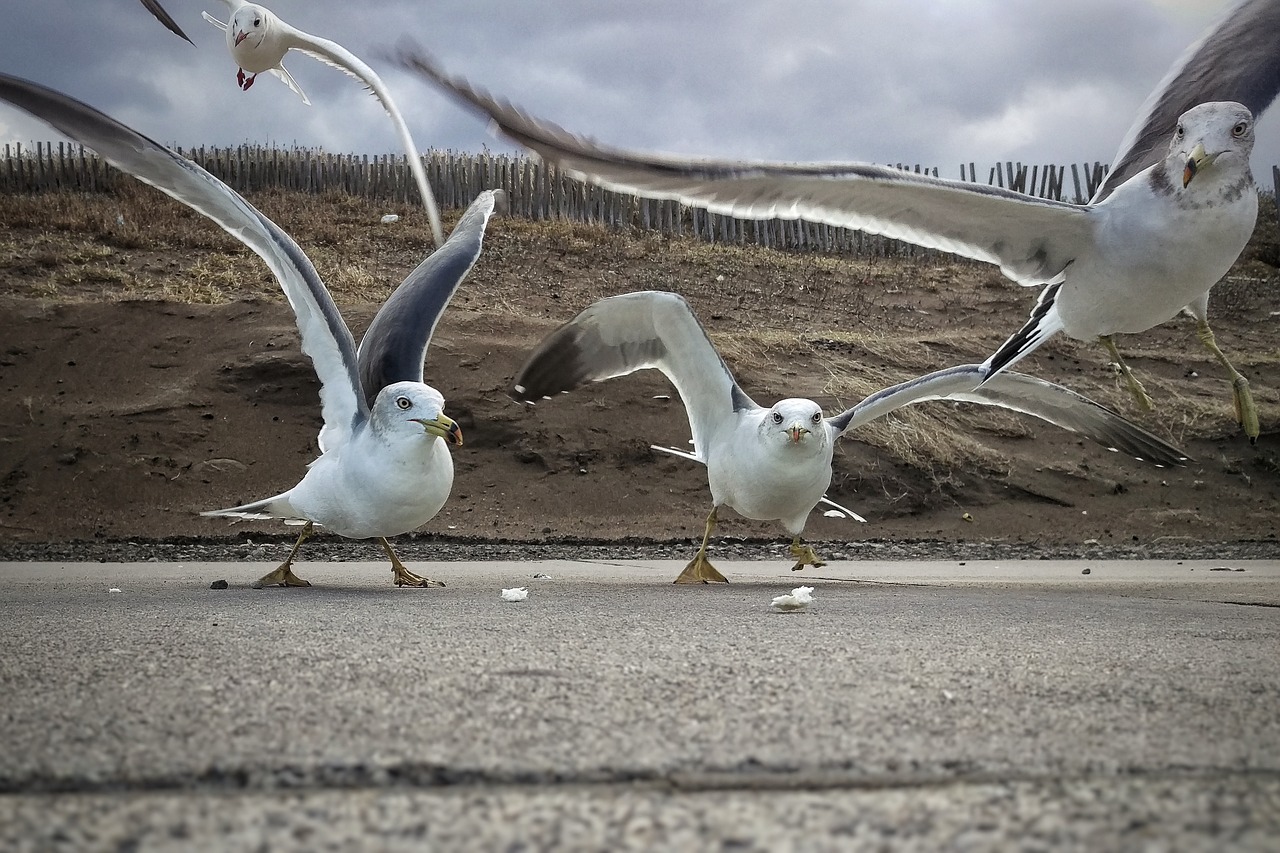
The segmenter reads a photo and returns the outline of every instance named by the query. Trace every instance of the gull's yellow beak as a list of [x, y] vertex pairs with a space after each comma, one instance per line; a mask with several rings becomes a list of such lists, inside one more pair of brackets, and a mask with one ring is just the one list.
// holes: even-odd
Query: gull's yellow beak
[[1202, 143], [1198, 143], [1191, 152], [1184, 168], [1183, 183], [1184, 189], [1202, 168], [1210, 164], [1216, 159], [1217, 155], [1211, 155], [1207, 153]]
[[410, 419], [422, 425], [426, 432], [441, 438], [448, 444], [462, 446], [463, 438], [461, 430], [458, 424], [450, 418], [442, 414], [434, 419], [416, 418]]
[[806, 435], [811, 432], [798, 421], [790, 426], [787, 431], [791, 439], [794, 443], [798, 443]]

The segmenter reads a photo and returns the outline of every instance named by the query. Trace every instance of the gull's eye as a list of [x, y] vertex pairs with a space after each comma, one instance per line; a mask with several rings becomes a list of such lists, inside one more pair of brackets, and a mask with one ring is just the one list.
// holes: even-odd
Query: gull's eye
[[263, 20], [259, 17], [255, 17], [253, 24], [254, 27], [259, 27], [261, 24], [261, 20]]
[[811, 421], [815, 424], [820, 424], [822, 420], [822, 414], [820, 411], [814, 413], [811, 417]]
[[1181, 140], [1185, 134], [1185, 129], [1183, 125], [1179, 124], [1176, 129], [1175, 139]]
[[408, 398], [404, 396], [400, 396], [396, 398], [395, 402], [398, 408], [402, 410], [406, 410], [412, 407], [412, 401]]
[[773, 412], [771, 418], [772, 416], [772, 421], [776, 424], [781, 424], [783, 421], [783, 416], [777, 412]]
[[1234, 137], [1238, 138], [1244, 135], [1248, 129], [1248, 123], [1244, 121], [1240, 121], [1233, 127], [1232, 132]]

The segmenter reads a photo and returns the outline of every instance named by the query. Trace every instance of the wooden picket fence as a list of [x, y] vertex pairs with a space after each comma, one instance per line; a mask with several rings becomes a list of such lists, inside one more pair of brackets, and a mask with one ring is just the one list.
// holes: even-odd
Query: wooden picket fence
[[[809, 249], [865, 256], [926, 256], [932, 253], [913, 245], [853, 230], [799, 220], [745, 220], [714, 214], [674, 202], [643, 199], [582, 183], [539, 161], [524, 156], [432, 150], [421, 156], [438, 203], [444, 209], [465, 207], [483, 189], [502, 187], [510, 196], [512, 214], [536, 220], [559, 219], [597, 223], [616, 228], [636, 228], [730, 244], [750, 243], [778, 249]], [[174, 148], [240, 193], [274, 189], [313, 193], [340, 192], [380, 202], [418, 202], [418, 191], [404, 156], [339, 154], [309, 149], [243, 145], [233, 148]], [[78, 144], [64, 143], [36, 143], [35, 147], [5, 144], [0, 167], [0, 194], [70, 191], [107, 192], [127, 178]], [[1038, 165], [1004, 162], [987, 169], [984, 182], [1041, 197], [1084, 203], [1107, 175], [1105, 164]], [[972, 163], [960, 165], [961, 181], [979, 182], [982, 173]], [[938, 176], [938, 169], [896, 164], [896, 168]], [[1272, 168], [1276, 187], [1280, 191], [1280, 168]]]

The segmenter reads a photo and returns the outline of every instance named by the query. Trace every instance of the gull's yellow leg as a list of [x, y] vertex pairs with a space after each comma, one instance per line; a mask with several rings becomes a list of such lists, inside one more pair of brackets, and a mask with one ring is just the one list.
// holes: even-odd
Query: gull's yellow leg
[[1125, 379], [1139, 406], [1146, 411], [1154, 411], [1154, 404], [1142, 385], [1133, 374], [1121, 356], [1110, 335], [1099, 336], [1099, 340], [1106, 348], [1113, 361], [1118, 367]]
[[687, 584], [728, 583], [727, 579], [719, 571], [714, 568], [706, 557], [706, 552], [710, 536], [717, 521], [717, 509], [714, 505], [706, 521], [703, 540], [699, 549], [693, 560], [688, 564], [673, 583], [680, 584]]
[[443, 587], [447, 585], [443, 582], [432, 580], [415, 574], [406, 568], [395, 553], [386, 538], [378, 537], [379, 541], [392, 564], [394, 584], [398, 587], [406, 586], [421, 587]]
[[305, 539], [309, 537], [313, 529], [313, 523], [308, 521], [304, 526], [296, 542], [283, 563], [274, 570], [251, 584], [252, 588], [258, 589], [271, 585], [308, 587], [312, 584], [307, 581], [296, 576], [293, 572], [291, 566], [295, 556]]
[[799, 536], [795, 536], [790, 546], [790, 554], [798, 562], [792, 567], [792, 571], [802, 570], [806, 565], [811, 565], [816, 568], [826, 566], [825, 562], [821, 561], [811, 546], [802, 543]]
[[1243, 428], [1251, 443], [1256, 443], [1260, 430], [1258, 411], [1249, 388], [1248, 380], [1234, 368], [1219, 348], [1207, 320], [1197, 317], [1197, 337], [1227, 371], [1232, 382], [1233, 394], [1233, 404], [1237, 421]]

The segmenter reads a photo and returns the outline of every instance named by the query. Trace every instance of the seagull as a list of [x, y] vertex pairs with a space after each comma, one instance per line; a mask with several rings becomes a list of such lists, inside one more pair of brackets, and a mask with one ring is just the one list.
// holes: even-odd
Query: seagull
[[142, 0], [142, 3], [147, 10], [151, 12], [156, 19], [170, 31], [194, 46], [194, 42], [190, 38], [160, 4], [157, 0]]
[[126, 172], [208, 217], [259, 255], [275, 275], [295, 313], [303, 352], [310, 357], [319, 379], [323, 426], [319, 434], [320, 453], [297, 486], [272, 497], [203, 515], [251, 518], [278, 518], [304, 526], [286, 560], [254, 585], [309, 586], [291, 570], [294, 557], [316, 524], [347, 538], [377, 538], [391, 563], [396, 585], [441, 586], [406, 569], [386, 539], [415, 529], [434, 517], [448, 498], [454, 475], [449, 447], [463, 444], [459, 425], [443, 413], [444, 397], [423, 380], [423, 364], [430, 338], [448, 302], [479, 256], [488, 220], [505, 199], [501, 191], [483, 191], [464, 214], [446, 242], [408, 275], [373, 318], [359, 348], [310, 260], [291, 237], [237, 193], [193, 163], [91, 107], [51, 89], [16, 77], [0, 74], [0, 99], [28, 112]]
[[340, 70], [364, 84], [380, 102], [386, 111], [407, 154], [407, 159], [427, 212], [436, 245], [441, 245], [444, 239], [437, 206], [419, 155], [408, 128], [389, 91], [377, 73], [347, 49], [333, 41], [315, 36], [291, 26], [265, 7], [240, 0], [224, 0], [230, 11], [230, 21], [225, 23], [203, 11], [204, 19], [225, 31], [228, 49], [238, 66], [237, 83], [245, 91], [252, 86], [257, 74], [266, 71], [279, 78], [309, 106], [310, 100], [282, 64], [287, 51], [294, 50], [309, 55]]
[[509, 393], [518, 402], [531, 403], [595, 382], [652, 367], [667, 375], [685, 404], [694, 450], [685, 456], [706, 465], [712, 502], [700, 548], [674, 583], [728, 582], [707, 560], [708, 543], [723, 506], [751, 519], [778, 522], [791, 536], [792, 570], [825, 565], [801, 538], [808, 516], [830, 485], [835, 439], [910, 403], [943, 399], [998, 406], [1033, 415], [1110, 447], [1161, 466], [1183, 465], [1189, 458], [1185, 453], [1111, 411], [1063, 387], [1013, 371], [987, 378], [981, 365], [964, 365], [934, 372], [876, 392], [838, 415], [826, 418], [820, 405], [809, 399], [786, 398], [767, 408], [756, 404], [738, 384], [685, 299], [676, 293], [645, 291], [600, 299], [544, 339], [520, 370]]
[[1236, 418], [1252, 443], [1260, 434], [1258, 412], [1246, 380], [1217, 346], [1207, 319], [1208, 292], [1237, 259], [1252, 233], [1257, 211], [1256, 189], [1249, 167], [1255, 117], [1270, 105], [1280, 86], [1280, 1], [1244, 0], [1184, 54], [1153, 93], [1124, 140], [1103, 184], [1085, 206], [1038, 198], [1000, 188], [955, 181], [857, 162], [800, 164], [687, 158], [611, 148], [544, 121], [449, 74], [412, 45], [401, 46], [397, 60], [489, 117], [494, 128], [573, 177], [617, 191], [678, 202], [746, 219], [803, 219], [875, 233], [999, 265], [1002, 274], [1022, 285], [1043, 287], [1028, 322], [983, 363], [984, 377], [1008, 368], [1060, 330], [1076, 340], [1102, 342], [1142, 408], [1151, 410], [1151, 399], [1119, 355], [1113, 335], [1142, 332], [1185, 311], [1195, 319], [1198, 338], [1230, 376]]

